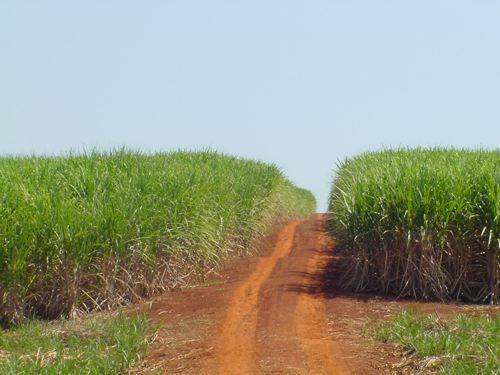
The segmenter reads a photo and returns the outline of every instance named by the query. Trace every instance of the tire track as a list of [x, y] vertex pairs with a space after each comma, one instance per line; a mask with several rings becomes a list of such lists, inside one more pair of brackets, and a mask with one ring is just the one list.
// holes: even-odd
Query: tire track
[[271, 274], [278, 261], [289, 254], [292, 247], [295, 231], [300, 222], [291, 222], [281, 230], [274, 250], [270, 256], [262, 258], [256, 269], [235, 291], [230, 303], [225, 320], [222, 326], [222, 330], [216, 345], [216, 351], [219, 362], [219, 369], [221, 374], [250, 374], [258, 372], [255, 360], [255, 336], [257, 320], [259, 289]]
[[[332, 374], [339, 375], [351, 373], [346, 363], [342, 358], [342, 351], [340, 346], [329, 338], [327, 333], [328, 331], [326, 311], [326, 306], [324, 298], [318, 291], [322, 290], [323, 286], [317, 284], [321, 283], [321, 273], [327, 260], [323, 251], [325, 246], [325, 241], [324, 234], [317, 231], [317, 233], [312, 237], [306, 239], [312, 242], [310, 249], [316, 250], [313, 255], [309, 258], [302, 286], [303, 292], [299, 294], [295, 318], [295, 323], [297, 330], [297, 334], [302, 348], [306, 355], [309, 373], [314, 374]], [[309, 232], [314, 232], [310, 228]]]

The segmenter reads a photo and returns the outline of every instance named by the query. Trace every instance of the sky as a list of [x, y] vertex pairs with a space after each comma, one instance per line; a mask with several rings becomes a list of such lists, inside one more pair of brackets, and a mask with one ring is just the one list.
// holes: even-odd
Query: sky
[[495, 0], [364, 1], [356, 0], [217, 1], [161, 0], [156, 1], [96, 0], [81, 1], [1, 0], [0, 5], [0, 154], [57, 154], [96, 147], [103, 149], [125, 146], [146, 151], [211, 148], [232, 154], [277, 163], [293, 182], [313, 191], [323, 212], [337, 162], [367, 150], [404, 146], [500, 147], [500, 2]]

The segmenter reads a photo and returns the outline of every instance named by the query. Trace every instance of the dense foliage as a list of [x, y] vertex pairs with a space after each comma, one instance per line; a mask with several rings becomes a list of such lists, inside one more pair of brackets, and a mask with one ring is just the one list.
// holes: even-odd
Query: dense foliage
[[254, 239], [264, 234], [276, 221], [310, 214], [315, 209], [315, 200], [311, 193], [293, 186], [276, 166], [260, 162], [236, 158], [212, 152], [179, 152], [149, 155], [123, 150], [109, 153], [94, 152], [84, 155], [71, 155], [63, 157], [0, 157], [0, 322], [7, 324], [27, 316], [55, 317], [70, 314], [77, 309], [109, 308], [176, 285], [219, 265], [230, 256], [249, 251]]
[[404, 149], [365, 153], [341, 163], [331, 193], [329, 206], [332, 216], [329, 226], [348, 258], [342, 279], [343, 285], [357, 291], [372, 290], [394, 295], [428, 299], [449, 299], [482, 302], [498, 302], [499, 298], [500, 167], [500, 151], [437, 149]]

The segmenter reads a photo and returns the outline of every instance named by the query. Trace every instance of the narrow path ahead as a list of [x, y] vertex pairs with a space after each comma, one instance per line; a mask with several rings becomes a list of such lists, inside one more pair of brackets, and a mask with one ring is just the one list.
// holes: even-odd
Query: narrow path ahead
[[256, 373], [256, 335], [258, 310], [263, 307], [259, 303], [259, 292], [278, 262], [289, 254], [292, 247], [295, 232], [298, 222], [291, 222], [280, 233], [274, 250], [269, 257], [262, 258], [257, 267], [241, 284], [236, 290], [230, 302], [226, 318], [223, 323], [221, 333], [216, 347], [219, 360], [219, 368], [221, 373]]
[[325, 232], [326, 215], [313, 215], [309, 220], [289, 223], [267, 239], [260, 255], [236, 261], [222, 274], [212, 278], [207, 285], [172, 292], [159, 297], [149, 305], [152, 319], [162, 325], [145, 361], [135, 372], [152, 373], [187, 374], [370, 374], [393, 373], [390, 366], [398, 361], [393, 348], [361, 334], [368, 320], [387, 317], [400, 308], [400, 302], [347, 293], [337, 288], [338, 262], [331, 241]]
[[226, 317], [221, 327], [221, 333], [215, 347], [221, 374], [252, 374], [262, 372], [333, 374], [345, 374], [349, 372], [339, 347], [329, 337], [325, 310], [326, 306], [324, 298], [319, 294], [308, 293], [316, 288], [314, 279], [320, 279], [326, 257], [322, 252], [325, 248], [324, 234], [315, 222], [291, 222], [282, 229], [271, 254], [262, 258], [254, 271], [240, 283], [230, 301]]

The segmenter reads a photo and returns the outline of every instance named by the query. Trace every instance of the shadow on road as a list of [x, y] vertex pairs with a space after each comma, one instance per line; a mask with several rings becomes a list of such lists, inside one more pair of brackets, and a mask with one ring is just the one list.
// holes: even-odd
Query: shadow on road
[[[337, 253], [333, 242], [329, 241], [329, 245], [319, 248], [313, 245], [299, 251], [311, 254], [311, 256], [321, 256], [324, 260], [321, 266], [317, 268], [312, 272], [289, 271], [291, 275], [298, 276], [302, 280], [300, 284], [296, 283], [289, 284], [284, 287], [286, 291], [309, 294], [324, 298], [330, 299], [342, 297], [364, 302], [375, 299], [388, 302], [398, 300], [394, 297], [389, 297], [374, 293], [358, 293], [346, 290], [340, 287], [340, 279], [342, 267], [345, 263], [344, 256]], [[298, 230], [302, 233], [297, 233], [294, 246], [312, 245], [306, 240], [305, 242], [303, 236], [321, 236], [325, 236], [326, 231], [326, 226], [324, 221], [314, 221], [312, 225], [310, 222]]]

